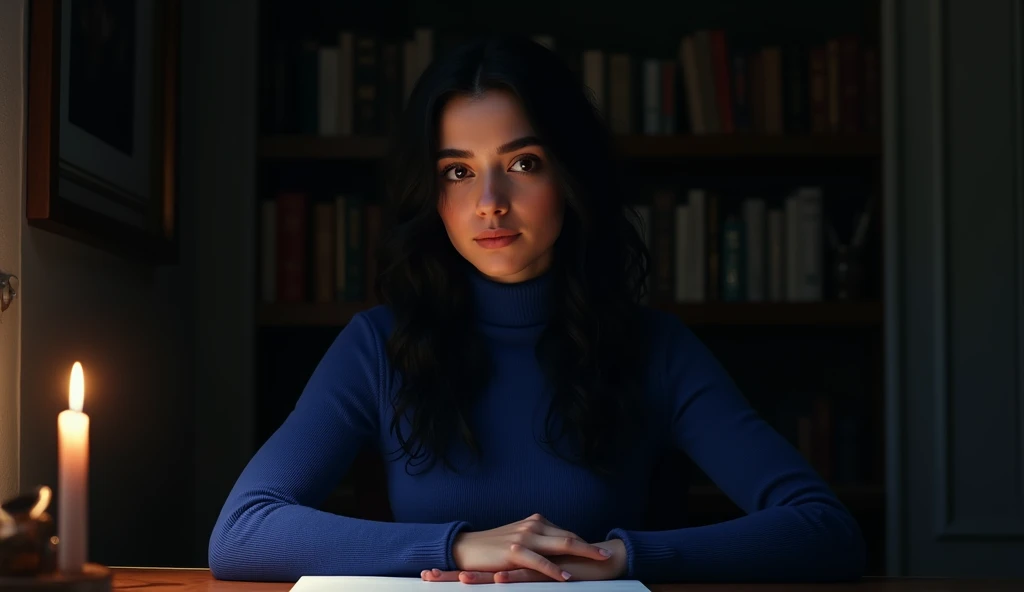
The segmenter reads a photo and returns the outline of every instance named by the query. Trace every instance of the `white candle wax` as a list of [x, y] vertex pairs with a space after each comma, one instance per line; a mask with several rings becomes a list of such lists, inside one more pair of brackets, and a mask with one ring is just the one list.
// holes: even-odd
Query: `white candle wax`
[[69, 574], [80, 573], [86, 561], [87, 551], [87, 494], [89, 417], [81, 411], [84, 400], [84, 379], [81, 364], [76, 361], [72, 370], [69, 391], [69, 409], [61, 412], [58, 418], [59, 457], [58, 494], [58, 518], [59, 522], [58, 567], [60, 572]]

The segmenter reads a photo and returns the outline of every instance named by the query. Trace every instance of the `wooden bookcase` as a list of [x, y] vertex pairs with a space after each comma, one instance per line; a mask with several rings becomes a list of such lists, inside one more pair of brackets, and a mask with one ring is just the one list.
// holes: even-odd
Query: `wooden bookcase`
[[[763, 115], [753, 115], [750, 129], [695, 135], [688, 123], [680, 39], [699, 30], [722, 30], [751, 56], [767, 46], [779, 46], [809, 66], [811, 48], [839, 51], [838, 39], [857, 39], [858, 85], [872, 62], [865, 49], [878, 49], [878, 3], [849, 0], [825, 6], [804, 0], [773, 4], [742, 0], [673, 7], [641, 3], [637, 10], [619, 11], [617, 5], [557, 0], [544, 6], [556, 17], [585, 12], [595, 19], [593, 25], [540, 26], [528, 19], [509, 18], [508, 7], [463, 6], [454, 14], [431, 2], [392, 1], [347, 8], [327, 0], [312, 2], [313, 9], [301, 13], [282, 0], [262, 0], [258, 177], [261, 205], [286, 192], [304, 194], [302, 252], [302, 294], [288, 302], [265, 296], [264, 278], [280, 268], [261, 261], [256, 295], [258, 446], [281, 424], [327, 346], [355, 313], [373, 305], [368, 287], [358, 297], [318, 298], [314, 203], [331, 203], [339, 195], [358, 196], [364, 205], [378, 203], [381, 196], [380, 162], [388, 145], [383, 129], [363, 134], [320, 133], [296, 115], [304, 101], [307, 108], [317, 103], [299, 87], [303, 70], [310, 76], [310, 62], [301, 63], [302, 47], [337, 45], [339, 30], [354, 31], [401, 49], [421, 28], [430, 29], [435, 54], [464, 36], [462, 31], [492, 28], [550, 36], [560, 54], [577, 66], [584, 48], [627, 54], [633, 59], [632, 87], [641, 84], [643, 57], [676, 62], [676, 126], [671, 133], [643, 134], [643, 115], [632, 115], [633, 129], [615, 136], [637, 205], [650, 205], [658, 190], [672, 191], [677, 205], [685, 204], [688, 190], [698, 186], [721, 198], [722, 219], [748, 198], [764, 198], [767, 209], [784, 208], [785, 199], [799, 187], [820, 187], [822, 296], [809, 301], [725, 301], [707, 296], [696, 302], [655, 295], [650, 304], [678, 315], [703, 339], [759, 411], [823, 467], [837, 494], [855, 514], [868, 539], [870, 573], [884, 574], [885, 522], [883, 364], [881, 169], [884, 156], [877, 111], [881, 91], [854, 90], [825, 109], [825, 129], [813, 122], [811, 93], [843, 90], [842, 82], [814, 80], [809, 72], [796, 79], [806, 104], [789, 114], [788, 69], [781, 74], [783, 129], [767, 129]], [[697, 471], [689, 484], [670, 470], [656, 478], [655, 493], [664, 507], [685, 506], [687, 525], [705, 524], [739, 516], [739, 510]], [[835, 264], [824, 227], [830, 222], [848, 236], [868, 200], [876, 200], [865, 241], [863, 295], [854, 299], [837, 299], [831, 272]], [[323, 509], [375, 519], [390, 518], [380, 462], [365, 452]], [[257, 233], [256, 253], [266, 253], [266, 234]], [[664, 19], [649, 19], [651, 10], [666, 11]], [[847, 126], [845, 114], [858, 113], [856, 124]], [[641, 95], [634, 87], [634, 108], [642, 106]], [[845, 117], [836, 125], [833, 112]]]

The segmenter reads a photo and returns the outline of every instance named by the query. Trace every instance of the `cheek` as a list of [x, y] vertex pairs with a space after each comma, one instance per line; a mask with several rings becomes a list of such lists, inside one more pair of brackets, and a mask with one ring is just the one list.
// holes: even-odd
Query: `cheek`
[[438, 200], [437, 211], [441, 219], [450, 238], [455, 242], [467, 232], [467, 227], [471, 224], [472, 216], [472, 212], [466, 210], [466, 200], [458, 199], [458, 195], [449, 191], [448, 198], [443, 197]]
[[564, 215], [564, 202], [557, 187], [551, 182], [539, 188], [534, 200], [530, 215], [532, 224], [539, 228], [545, 237], [555, 238], [560, 232]]

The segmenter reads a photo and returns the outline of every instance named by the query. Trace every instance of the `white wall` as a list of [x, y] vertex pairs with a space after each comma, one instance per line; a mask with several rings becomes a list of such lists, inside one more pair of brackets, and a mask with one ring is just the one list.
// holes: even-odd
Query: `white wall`
[[[21, 224], [23, 197], [23, 166], [25, 122], [24, 97], [25, 57], [25, 12], [26, 4], [24, 0], [4, 0], [0, 5], [0, 238], [0, 270], [21, 276]], [[19, 490], [19, 465], [18, 408], [19, 396], [21, 296], [0, 318], [0, 499], [7, 499]]]

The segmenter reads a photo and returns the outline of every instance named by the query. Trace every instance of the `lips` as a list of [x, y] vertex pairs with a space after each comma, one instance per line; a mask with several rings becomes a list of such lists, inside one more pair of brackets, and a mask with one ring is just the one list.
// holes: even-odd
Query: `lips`
[[498, 228], [500, 229], [489, 229], [482, 232], [473, 239], [475, 240], [495, 239], [516, 236], [520, 233], [511, 230]]
[[505, 229], [494, 229], [488, 230], [481, 233], [474, 238], [476, 244], [486, 249], [498, 249], [509, 245], [516, 241], [521, 235], [521, 233], [516, 232]]

